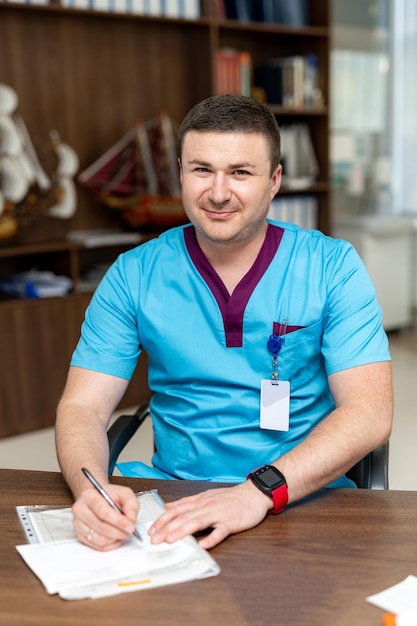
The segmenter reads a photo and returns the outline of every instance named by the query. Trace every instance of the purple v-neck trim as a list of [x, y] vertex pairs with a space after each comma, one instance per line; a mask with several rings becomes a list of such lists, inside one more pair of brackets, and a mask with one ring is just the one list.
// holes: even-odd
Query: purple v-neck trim
[[265, 240], [259, 253], [252, 267], [236, 287], [232, 295], [230, 295], [221, 279], [204, 255], [197, 241], [195, 230], [193, 226], [184, 229], [185, 244], [192, 261], [210, 289], [218, 304], [223, 320], [227, 347], [243, 347], [243, 319], [246, 306], [255, 288], [273, 259], [278, 249], [284, 232], [282, 228], [268, 224]]

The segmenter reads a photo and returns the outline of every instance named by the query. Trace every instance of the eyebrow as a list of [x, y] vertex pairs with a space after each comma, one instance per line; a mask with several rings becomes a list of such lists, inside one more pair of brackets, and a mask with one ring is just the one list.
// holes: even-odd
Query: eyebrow
[[[233, 170], [249, 168], [256, 169], [256, 167], [253, 163], [247, 162], [240, 162], [233, 164], [234, 163], [227, 165], [228, 169]], [[192, 159], [186, 161], [188, 165], [197, 165], [210, 168], [213, 167], [211, 163], [203, 160], [197, 159]]]

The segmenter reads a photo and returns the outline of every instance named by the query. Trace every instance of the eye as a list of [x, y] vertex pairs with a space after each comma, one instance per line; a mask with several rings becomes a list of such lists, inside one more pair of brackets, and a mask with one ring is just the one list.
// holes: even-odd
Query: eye
[[248, 171], [240, 169], [236, 170], [234, 172], [235, 175], [241, 178], [244, 177], [249, 176], [250, 174]]

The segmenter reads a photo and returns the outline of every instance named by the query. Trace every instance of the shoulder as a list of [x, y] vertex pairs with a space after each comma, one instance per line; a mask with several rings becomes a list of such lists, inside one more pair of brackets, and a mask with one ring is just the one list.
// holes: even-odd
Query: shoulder
[[306, 230], [293, 223], [272, 221], [268, 220], [270, 224], [283, 230], [283, 243], [291, 248], [295, 248], [303, 256], [313, 255], [317, 257], [322, 257], [326, 259], [334, 258], [342, 258], [347, 255], [359, 258], [352, 244], [344, 240], [331, 237], [318, 230]]
[[122, 254], [118, 257], [117, 262], [127, 268], [142, 263], [150, 262], [153, 259], [160, 259], [165, 256], [177, 255], [185, 250], [184, 239], [184, 230], [190, 226], [188, 225], [170, 229], [153, 238]]

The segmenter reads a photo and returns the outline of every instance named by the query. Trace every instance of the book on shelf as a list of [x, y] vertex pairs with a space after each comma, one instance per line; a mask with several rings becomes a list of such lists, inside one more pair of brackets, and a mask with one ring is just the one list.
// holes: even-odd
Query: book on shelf
[[252, 61], [249, 53], [231, 48], [221, 48], [216, 53], [216, 95], [227, 94], [238, 94], [247, 96], [251, 96], [252, 70]]
[[[148, 16], [187, 19], [198, 19], [201, 13], [200, 4], [200, 0], [58, 0], [63, 7], [70, 8], [79, 8], [119, 13], [124, 13]], [[16, 0], [19, 2], [31, 2], [41, 4], [48, 4], [56, 0]]]
[[225, 19], [227, 18], [224, 0], [213, 0], [213, 2], [214, 16], [221, 19]]
[[198, 19], [200, 16], [200, 0], [161, 0], [161, 12], [164, 17], [194, 19]]
[[294, 27], [303, 27], [308, 24], [309, 16], [309, 4], [308, 0], [216, 0], [215, 12], [218, 17], [241, 21], [241, 22], [256, 21], [267, 23], [274, 23]]
[[61, 5], [66, 8], [87, 9], [93, 8], [93, 6], [90, 2], [90, 0], [61, 0]]
[[277, 20], [277, 15], [276, 6], [278, 0], [253, 0], [253, 14], [254, 20], [267, 23], [275, 23]]
[[5, 2], [13, 1], [13, 3], [20, 4], [24, 4], [43, 5], [49, 5], [51, 2], [51, 0], [2, 0]]
[[291, 189], [305, 189], [312, 185], [316, 180], [319, 173], [319, 164], [314, 149], [308, 125], [303, 123], [283, 125], [280, 127], [281, 137], [281, 159], [283, 168], [282, 177], [282, 186]]
[[295, 56], [284, 58], [282, 62], [283, 70], [282, 76], [283, 96], [283, 106], [289, 108], [300, 109], [304, 107], [304, 82], [305, 60], [303, 56], [298, 55]]
[[271, 202], [268, 214], [268, 218], [280, 222], [297, 224], [300, 228], [310, 230], [317, 229], [318, 221], [318, 205], [316, 197], [308, 195], [283, 196], [277, 195]]
[[276, 15], [275, 20], [279, 23], [290, 26], [297, 27], [307, 26], [309, 18], [308, 11], [309, 0], [273, 0], [276, 10]]
[[252, 5], [253, 13], [252, 13], [254, 21], [259, 21], [267, 23], [275, 23], [295, 27], [302, 27], [307, 25], [309, 20], [308, 7], [308, 0], [253, 0]]
[[135, 8], [140, 1], [143, 6], [143, 0], [89, 0], [90, 3], [89, 8], [96, 11], [101, 11], [117, 13], [135, 13]]
[[109, 11], [110, 9], [110, 0], [91, 0], [91, 4], [90, 8], [94, 10], [101, 11]]
[[76, 2], [87, 2], [88, 6], [87, 8], [98, 11], [103, 11], [119, 13], [127, 13], [154, 16], [162, 16], [161, 0], [61, 0], [61, 2], [67, 2], [72, 3], [71, 6], [76, 6]]
[[253, 6], [254, 6], [253, 0], [223, 0], [224, 12], [227, 19], [231, 19], [246, 22], [254, 20]]
[[255, 66], [254, 71], [254, 85], [264, 91], [266, 101], [271, 104], [297, 109], [314, 108], [322, 104], [322, 94], [318, 85], [318, 63], [317, 56], [313, 54], [296, 55], [271, 59], [266, 63]]

